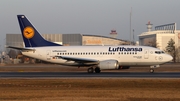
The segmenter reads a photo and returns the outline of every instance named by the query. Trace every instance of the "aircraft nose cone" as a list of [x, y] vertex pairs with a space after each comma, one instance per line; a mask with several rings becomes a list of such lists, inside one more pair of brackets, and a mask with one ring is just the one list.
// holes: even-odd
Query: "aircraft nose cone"
[[168, 62], [173, 60], [173, 57], [170, 55], [168, 55]]
[[170, 55], [170, 61], [174, 60], [173, 59], [172, 55], [171, 57]]

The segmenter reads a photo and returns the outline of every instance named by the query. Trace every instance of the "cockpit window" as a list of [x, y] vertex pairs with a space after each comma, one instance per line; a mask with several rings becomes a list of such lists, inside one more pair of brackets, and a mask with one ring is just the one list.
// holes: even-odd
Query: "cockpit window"
[[162, 51], [155, 51], [156, 54], [164, 54], [164, 52]]

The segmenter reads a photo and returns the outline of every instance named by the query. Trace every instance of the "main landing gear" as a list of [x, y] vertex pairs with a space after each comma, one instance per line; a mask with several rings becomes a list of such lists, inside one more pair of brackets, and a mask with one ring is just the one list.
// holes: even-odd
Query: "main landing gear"
[[96, 67], [95, 70], [96, 73], [100, 73], [101, 71], [99, 67]]
[[93, 67], [91, 67], [87, 69], [88, 74], [89, 73], [93, 73], [94, 71]]
[[96, 67], [95, 69], [92, 67], [88, 68], [87, 71], [89, 73], [93, 73], [95, 70], [95, 73], [100, 73], [101, 71], [99, 67]]

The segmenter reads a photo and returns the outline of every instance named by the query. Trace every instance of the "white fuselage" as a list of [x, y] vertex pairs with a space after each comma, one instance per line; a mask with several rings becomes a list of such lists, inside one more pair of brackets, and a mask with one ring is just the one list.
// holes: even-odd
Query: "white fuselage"
[[160, 50], [156, 48], [145, 46], [50, 46], [46, 47], [34, 47], [29, 49], [33, 49], [36, 51], [22, 51], [23, 55], [24, 55], [35, 58], [40, 60], [47, 61], [52, 63], [63, 64], [75, 64], [75, 62], [73, 61], [68, 61], [64, 59], [56, 57], [57, 56], [64, 56], [74, 58], [87, 59], [91, 59], [100, 61], [109, 60], [117, 60], [120, 66], [124, 66], [147, 65], [158, 65], [172, 60], [172, 57], [169, 55], [164, 53]]

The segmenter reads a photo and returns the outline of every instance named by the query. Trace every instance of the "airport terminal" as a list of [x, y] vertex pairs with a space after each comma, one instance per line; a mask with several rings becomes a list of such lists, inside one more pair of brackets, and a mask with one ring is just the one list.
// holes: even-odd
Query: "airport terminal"
[[[95, 35], [85, 34], [81, 33], [65, 34], [42, 34], [42, 35], [45, 39], [56, 43], [61, 44], [65, 46], [72, 46], [89, 45], [106, 45], [104, 46], [111, 45], [126, 45], [131, 43], [127, 40], [119, 39], [117, 38], [118, 32], [117, 34], [116, 30], [111, 30], [109, 36]], [[164, 50], [167, 45], [168, 41], [172, 38], [175, 42], [175, 46], [179, 47], [180, 45], [180, 30], [177, 30], [177, 25], [176, 23], [172, 23], [168, 24], [155, 26], [155, 30], [152, 30], [152, 24], [149, 22], [148, 21], [147, 28], [147, 32], [144, 32], [138, 35], [139, 39], [139, 45], [151, 46], [152, 41], [153, 42], [156, 43], [159, 49]], [[9, 34], [6, 34], [6, 46], [11, 46], [24, 47], [24, 45], [21, 34], [20, 33], [18, 34], [13, 33], [11, 34], [7, 33]], [[7, 50], [9, 51], [8, 48]]]
[[147, 25], [146, 23], [147, 27], [148, 32], [147, 30], [147, 32], [143, 32], [143, 33], [139, 35], [139, 45], [144, 45], [153, 46], [153, 44], [157, 44], [155, 46], [160, 49], [163, 50], [165, 50], [166, 47], [168, 42], [171, 40], [169, 39], [173, 39], [175, 43], [175, 46], [178, 47], [180, 46], [180, 30], [177, 30], [177, 24], [175, 23], [166, 24], [162, 25], [155, 26], [155, 30], [152, 30], [152, 27], [153, 23], [152, 25], [149, 21]]
[[[56, 43], [61, 44], [65, 46], [74, 46], [91, 45], [102, 45], [100, 46], [105, 45], [105, 46], [110, 45], [122, 45], [129, 44], [129, 41], [123, 40], [122, 39], [118, 39], [116, 38], [117, 34], [116, 30], [111, 30], [110, 35], [110, 36], [93, 35], [83, 34], [79, 33], [75, 34], [76, 33], [72, 34], [42, 34], [42, 35], [46, 40], [51, 41]], [[6, 34], [6, 44], [7, 46], [11, 46], [24, 47], [23, 38], [22, 40], [22, 35], [20, 34]]]

